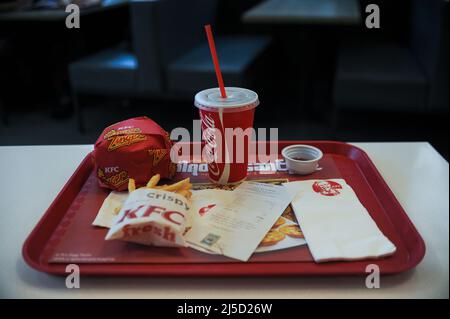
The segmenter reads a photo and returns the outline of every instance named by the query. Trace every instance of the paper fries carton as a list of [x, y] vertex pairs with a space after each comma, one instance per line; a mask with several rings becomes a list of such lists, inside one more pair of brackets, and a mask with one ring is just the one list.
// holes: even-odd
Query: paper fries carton
[[147, 245], [176, 247], [177, 246], [185, 247], [186, 243], [183, 236], [188, 222], [190, 205], [188, 200], [183, 195], [163, 190], [142, 188], [131, 192], [127, 199], [124, 203], [105, 239], [108, 240], [118, 239]]

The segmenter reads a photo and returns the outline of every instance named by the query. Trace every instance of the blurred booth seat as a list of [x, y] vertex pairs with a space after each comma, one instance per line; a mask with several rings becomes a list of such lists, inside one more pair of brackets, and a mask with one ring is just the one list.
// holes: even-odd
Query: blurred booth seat
[[[335, 123], [340, 110], [344, 109], [365, 110], [388, 110], [396, 112], [433, 112], [439, 108], [432, 106], [432, 102], [438, 99], [436, 96], [441, 90], [437, 87], [442, 85], [442, 81], [437, 80], [437, 73], [446, 67], [447, 81], [448, 86], [448, 30], [448, 2], [441, 0], [413, 0], [411, 4], [411, 25], [409, 38], [405, 46], [398, 42], [380, 41], [371, 41], [364, 37], [358, 41], [349, 41], [342, 44], [338, 55], [333, 94], [334, 101]], [[440, 111], [448, 111], [448, 97], [446, 102], [441, 100]]]
[[138, 62], [137, 58], [131, 51], [128, 45], [124, 43], [114, 48], [108, 49], [70, 64], [69, 69], [71, 87], [74, 93], [111, 94], [130, 94], [135, 92], [137, 84]]
[[[203, 26], [214, 21], [217, 5], [217, 0], [132, 0], [130, 4], [131, 32], [132, 45], [123, 45], [103, 51], [74, 62], [69, 65], [69, 72], [73, 98], [80, 131], [84, 130], [82, 108], [78, 100], [78, 94], [95, 94], [131, 97], [183, 98], [187, 96], [191, 97], [197, 90], [215, 86], [214, 69], [207, 44]], [[227, 85], [242, 85], [250, 65], [266, 47], [269, 41], [258, 37], [236, 37], [222, 38], [216, 36], [216, 40], [222, 69]]]
[[[249, 73], [256, 58], [266, 49], [270, 42], [270, 38], [262, 36], [233, 36], [231, 37], [218, 37], [215, 42], [218, 53], [222, 75], [227, 86], [235, 86], [250, 87], [252, 78]], [[191, 50], [168, 66], [167, 75], [168, 87], [170, 91], [188, 95], [216, 85], [217, 80], [211, 58], [209, 47], [207, 43], [204, 43]]]

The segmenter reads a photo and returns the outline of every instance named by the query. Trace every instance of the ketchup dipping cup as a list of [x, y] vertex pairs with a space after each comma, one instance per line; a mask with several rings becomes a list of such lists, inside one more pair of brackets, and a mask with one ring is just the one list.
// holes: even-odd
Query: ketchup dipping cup
[[[227, 98], [222, 98], [219, 88], [212, 88], [201, 91], [195, 95], [195, 105], [199, 110], [202, 123], [203, 136], [205, 143], [203, 154], [207, 156], [209, 177], [214, 182], [220, 184], [231, 184], [239, 182], [245, 179], [247, 175], [248, 161], [248, 136], [244, 136], [243, 148], [239, 147], [239, 143], [236, 143], [236, 139], [227, 138], [225, 132], [227, 128], [233, 129], [240, 128], [244, 130], [253, 126], [254, 114], [255, 107], [259, 105], [258, 95], [254, 92], [247, 89], [235, 87], [225, 87]], [[219, 150], [220, 145], [222, 145], [222, 151]], [[244, 152], [238, 156], [237, 152]], [[214, 128], [219, 132], [216, 135]], [[243, 154], [243, 160], [240, 158]]]
[[314, 172], [318, 169], [319, 164], [319, 160], [324, 156], [321, 150], [315, 147], [308, 145], [297, 144], [285, 147], [282, 151], [282, 155], [285, 159], [286, 165], [289, 171], [297, 174], [304, 175], [310, 174]]

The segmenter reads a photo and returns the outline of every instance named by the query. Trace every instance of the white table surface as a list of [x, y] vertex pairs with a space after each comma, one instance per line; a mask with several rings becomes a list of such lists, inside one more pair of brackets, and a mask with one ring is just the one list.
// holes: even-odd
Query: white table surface
[[394, 276], [382, 277], [380, 289], [366, 289], [364, 277], [298, 278], [154, 278], [81, 278], [81, 289], [66, 289], [64, 278], [48, 275], [31, 269], [23, 260], [21, 254], [22, 243], [85, 155], [92, 149], [92, 145], [58, 146], [32, 146], [0, 147], [0, 197], [0, 298], [113, 298], [117, 297], [130, 298], [422, 298], [449, 297], [449, 164], [427, 143], [354, 143], [366, 151], [372, 159], [424, 239], [427, 249], [424, 259], [414, 270]]
[[359, 24], [361, 17], [358, 0], [266, 0], [245, 12], [242, 17], [243, 22], [247, 23], [268, 24], [325, 25], [354, 25]]

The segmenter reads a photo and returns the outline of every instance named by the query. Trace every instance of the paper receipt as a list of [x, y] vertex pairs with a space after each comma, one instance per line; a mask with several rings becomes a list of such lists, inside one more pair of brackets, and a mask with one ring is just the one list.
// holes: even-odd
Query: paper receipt
[[266, 234], [295, 196], [295, 193], [284, 186], [270, 184], [251, 182], [244, 182], [233, 191], [233, 198], [229, 202], [222, 206], [212, 208], [202, 220], [202, 225], [192, 232], [188, 232], [185, 239], [190, 243], [229, 257], [244, 261], [248, 260]]

